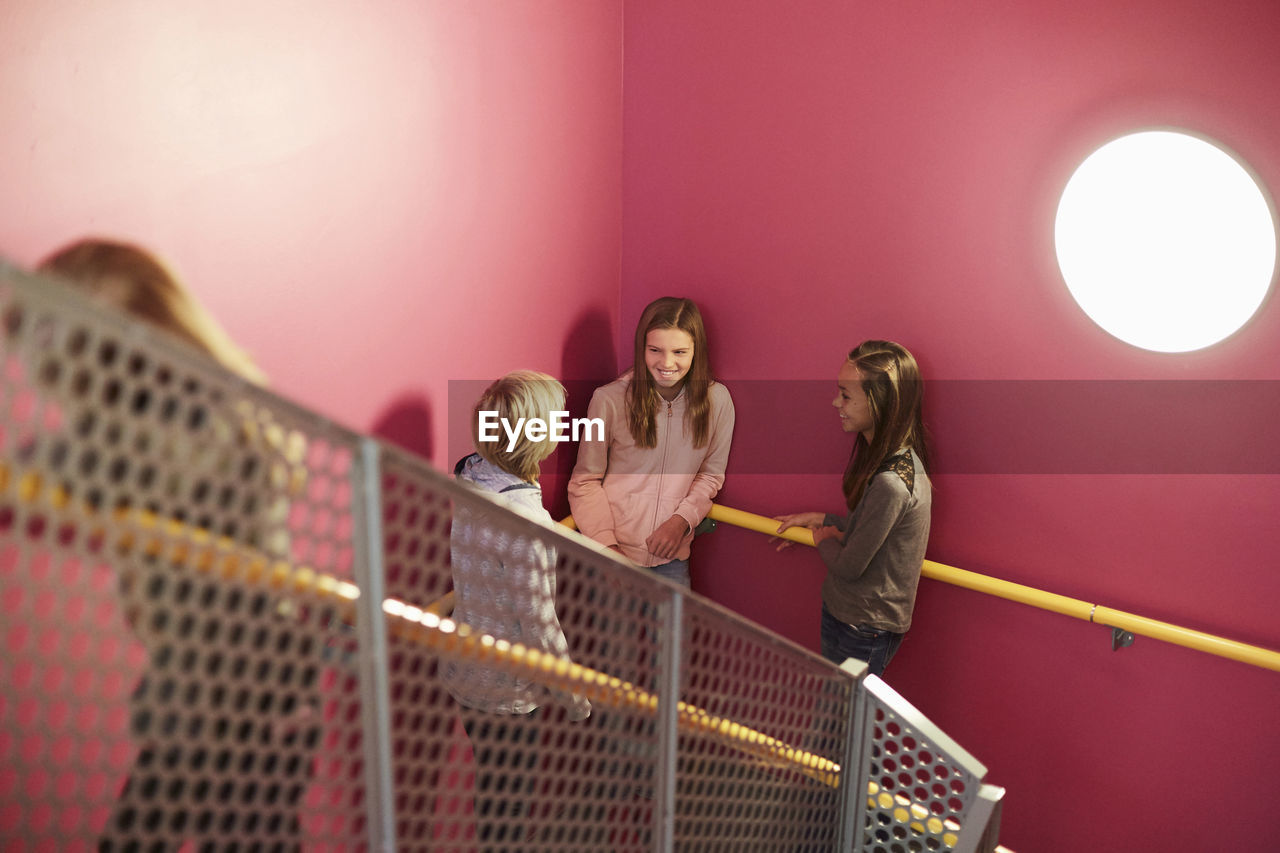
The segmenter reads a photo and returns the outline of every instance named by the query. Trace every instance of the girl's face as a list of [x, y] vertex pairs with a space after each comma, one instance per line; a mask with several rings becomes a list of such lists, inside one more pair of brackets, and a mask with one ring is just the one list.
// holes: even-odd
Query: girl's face
[[694, 354], [694, 341], [688, 333], [676, 328], [656, 328], [649, 331], [646, 336], [645, 359], [646, 367], [657, 385], [659, 393], [666, 400], [674, 399], [679, 392], [680, 386], [691, 367]]
[[842, 428], [846, 433], [859, 433], [870, 443], [874, 433], [874, 424], [867, 396], [862, 388], [862, 378], [856, 367], [846, 359], [839, 370], [837, 382], [838, 390], [832, 404], [837, 410], [841, 420]]

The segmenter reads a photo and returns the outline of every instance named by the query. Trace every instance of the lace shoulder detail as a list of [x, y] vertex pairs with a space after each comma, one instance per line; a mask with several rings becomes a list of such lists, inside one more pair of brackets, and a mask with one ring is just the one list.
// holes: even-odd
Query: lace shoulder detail
[[891, 472], [897, 475], [907, 487], [909, 493], [914, 493], [914, 482], [915, 476], [913, 456], [909, 450], [891, 457], [880, 467], [880, 472]]

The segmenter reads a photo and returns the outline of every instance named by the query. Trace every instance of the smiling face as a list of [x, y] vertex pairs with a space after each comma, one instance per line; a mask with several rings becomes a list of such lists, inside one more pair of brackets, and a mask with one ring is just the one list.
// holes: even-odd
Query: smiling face
[[838, 391], [832, 403], [840, 417], [843, 430], [848, 433], [860, 433], [869, 444], [874, 434], [874, 423], [869, 402], [866, 394], [863, 390], [861, 374], [853, 364], [846, 360], [839, 370], [837, 381]]
[[666, 400], [673, 400], [678, 394], [682, 383], [689, 371], [694, 358], [694, 342], [690, 334], [675, 328], [654, 328], [647, 333], [645, 348], [645, 365], [657, 386], [659, 394]]

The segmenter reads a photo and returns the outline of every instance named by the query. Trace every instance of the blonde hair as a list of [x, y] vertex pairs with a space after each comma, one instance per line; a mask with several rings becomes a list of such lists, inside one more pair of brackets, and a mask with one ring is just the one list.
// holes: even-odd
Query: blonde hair
[[497, 441], [479, 441], [480, 411], [495, 412], [500, 421], [513, 427], [523, 418], [526, 422], [534, 417], [549, 423], [552, 411], [564, 410], [566, 395], [563, 385], [550, 375], [532, 370], [518, 370], [507, 374], [489, 385], [482, 394], [473, 411], [472, 438], [480, 455], [503, 470], [529, 482], [536, 481], [540, 472], [540, 465], [556, 448], [550, 434], [542, 441], [530, 441], [522, 429], [509, 452], [505, 434]]
[[96, 298], [176, 336], [210, 356], [221, 365], [255, 384], [264, 385], [267, 378], [242, 348], [236, 345], [220, 324], [187, 291], [167, 267], [153, 255], [136, 245], [97, 238], [78, 240], [58, 250], [43, 260], [36, 270], [41, 273], [52, 274], [86, 291]]

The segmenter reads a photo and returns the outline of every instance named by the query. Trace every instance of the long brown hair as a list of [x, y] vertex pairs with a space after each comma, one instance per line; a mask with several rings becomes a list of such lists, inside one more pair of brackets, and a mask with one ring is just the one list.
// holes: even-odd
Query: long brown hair
[[871, 443], [858, 434], [843, 481], [843, 489], [849, 509], [855, 509], [871, 479], [890, 456], [905, 448], [912, 448], [928, 471], [930, 466], [929, 455], [923, 421], [923, 384], [917, 363], [911, 353], [898, 343], [870, 339], [862, 343], [849, 353], [848, 360], [858, 371], [874, 425]]
[[52, 274], [80, 287], [102, 301], [177, 336], [212, 357], [224, 367], [257, 384], [265, 384], [265, 376], [244, 350], [234, 343], [226, 331], [188, 292], [164, 264], [149, 252], [136, 245], [97, 238], [86, 238], [68, 245], [56, 251], [39, 264], [38, 272]]
[[645, 356], [648, 333], [655, 329], [675, 329], [687, 333], [693, 341], [693, 356], [691, 366], [683, 381], [686, 398], [685, 420], [692, 430], [694, 447], [703, 447], [708, 443], [710, 414], [709, 389], [712, 380], [703, 321], [695, 303], [687, 298], [663, 297], [650, 303], [645, 309], [636, 327], [633, 371], [627, 394], [628, 425], [633, 438], [639, 447], [654, 448], [657, 442], [656, 417], [660, 397], [655, 381], [647, 369]]

